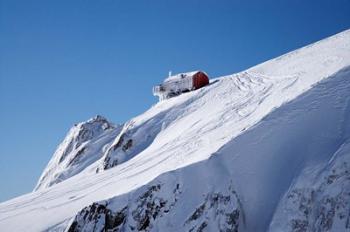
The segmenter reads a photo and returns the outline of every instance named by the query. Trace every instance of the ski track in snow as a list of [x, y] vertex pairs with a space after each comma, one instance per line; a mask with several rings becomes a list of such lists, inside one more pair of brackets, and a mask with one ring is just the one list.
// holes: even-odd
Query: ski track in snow
[[[13, 228], [17, 231], [41, 231], [68, 220], [84, 207], [94, 202], [127, 193], [149, 182], [161, 174], [187, 166], [207, 159], [226, 144], [244, 132], [254, 130], [257, 123], [275, 109], [301, 95], [317, 83], [350, 65], [350, 30], [266, 62], [240, 73], [216, 79], [207, 87], [166, 100], [155, 105], [143, 114], [129, 121], [131, 128], [141, 128], [137, 132], [147, 135], [147, 130], [142, 130], [143, 125], [153, 125], [160, 129], [158, 133], [148, 146], [132, 158], [117, 166], [97, 174], [94, 172], [99, 160], [80, 173], [52, 187], [33, 192], [0, 204], [0, 228]], [[255, 176], [254, 170], [241, 170], [246, 176]], [[257, 144], [264, 139], [264, 133], [254, 141], [250, 141]], [[46, 219], [36, 223], [31, 223], [33, 217]], [[249, 202], [250, 193], [245, 196], [245, 202]], [[238, 150], [235, 159], [242, 159]], [[317, 107], [310, 104], [310, 109]], [[244, 160], [238, 167], [248, 160]], [[258, 206], [263, 202], [256, 202]]]

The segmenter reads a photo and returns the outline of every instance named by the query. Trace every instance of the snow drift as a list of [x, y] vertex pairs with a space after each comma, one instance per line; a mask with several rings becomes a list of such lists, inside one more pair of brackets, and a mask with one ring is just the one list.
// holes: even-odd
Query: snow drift
[[[143, 114], [127, 122], [121, 130], [115, 129], [103, 132], [108, 139], [95, 147], [99, 152], [91, 154], [91, 158], [77, 169], [72, 166], [72, 174], [66, 175], [60, 183], [50, 186], [46, 184], [34, 192], [0, 204], [0, 228], [22, 231], [56, 230], [81, 231], [108, 229], [119, 231], [258, 231], [281, 231], [346, 230], [349, 226], [349, 216], [345, 212], [349, 209], [348, 192], [349, 133], [350, 63], [350, 30], [259, 65], [240, 73], [212, 80], [210, 86], [158, 103]], [[46, 220], [32, 223], [33, 218], [45, 218]], [[49, 173], [50, 179], [58, 175]]]

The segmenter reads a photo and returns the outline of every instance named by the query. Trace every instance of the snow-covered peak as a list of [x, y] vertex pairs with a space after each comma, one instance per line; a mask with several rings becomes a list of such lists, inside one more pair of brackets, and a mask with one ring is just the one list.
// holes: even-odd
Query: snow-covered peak
[[74, 134], [74, 138], [76, 141], [81, 143], [90, 139], [100, 134], [106, 130], [109, 129], [114, 128], [114, 125], [107, 120], [107, 119], [100, 115], [96, 115], [96, 116], [84, 122], [79, 123], [74, 125], [73, 129], [72, 127], [72, 131]]
[[34, 191], [45, 188], [62, 181], [78, 173], [83, 170], [88, 166], [98, 160], [103, 154], [105, 146], [119, 133], [121, 126], [119, 125], [115, 126], [102, 116], [98, 115], [86, 121], [75, 124], [69, 131], [62, 143], [58, 147], [49, 163], [43, 172]]

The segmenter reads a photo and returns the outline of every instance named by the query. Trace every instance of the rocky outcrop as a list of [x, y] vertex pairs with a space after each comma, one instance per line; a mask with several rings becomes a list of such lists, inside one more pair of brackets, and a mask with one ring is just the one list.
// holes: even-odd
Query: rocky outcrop
[[[189, 231], [196, 231], [200, 232], [205, 230], [207, 228], [213, 228], [217, 231], [228, 232], [239, 232], [239, 226], [241, 220], [242, 222], [242, 217], [238, 199], [236, 192], [232, 190], [230, 194], [226, 195], [221, 193], [211, 193], [206, 195], [204, 202], [200, 206], [195, 209], [193, 213], [186, 221], [184, 225], [190, 228]], [[206, 231], [212, 231], [211, 229]]]
[[126, 207], [120, 211], [115, 213], [111, 210], [107, 208], [107, 202], [103, 203], [95, 203], [85, 208], [75, 217], [74, 222], [70, 226], [67, 231], [69, 232], [88, 231], [107, 231], [111, 230], [116, 231], [120, 231], [125, 222], [126, 216]]
[[[170, 231], [187, 231], [191, 232], [198, 231], [215, 231], [238, 232], [243, 220], [243, 215], [238, 196], [231, 185], [228, 191], [207, 193], [204, 197], [200, 205], [187, 208], [186, 212], [182, 212], [184, 205], [191, 204], [190, 199], [182, 196], [182, 186], [178, 183], [173, 185], [157, 183], [144, 188], [140, 191], [135, 192], [131, 198], [128, 198], [128, 203], [123, 205], [123, 199], [117, 197], [106, 201], [95, 203], [85, 208], [78, 213], [67, 229], [68, 232], [89, 231], [116, 231], [120, 232], [141, 231], [159, 231], [159, 225], [167, 225]], [[189, 215], [181, 222], [178, 218], [179, 214]]]
[[152, 144], [154, 140], [160, 132], [164, 129], [166, 122], [174, 120], [175, 115], [181, 111], [176, 108], [171, 108], [167, 111], [159, 112], [155, 117], [136, 123], [132, 120], [125, 124], [119, 135], [115, 137], [114, 141], [110, 145], [104, 154], [102, 161], [98, 167], [96, 168], [96, 172], [100, 172], [114, 167], [133, 158], [134, 156], [139, 154]]
[[85, 231], [150, 231], [158, 220], [168, 213], [176, 203], [181, 192], [178, 184], [173, 191], [173, 195], [168, 198], [161, 197], [162, 186], [158, 184], [149, 187], [139, 195], [135, 197], [135, 201], [131, 201], [126, 205], [119, 209], [115, 209], [113, 205], [116, 199], [111, 199], [107, 201], [95, 203], [81, 210], [76, 216], [70, 225], [66, 230], [70, 232]]

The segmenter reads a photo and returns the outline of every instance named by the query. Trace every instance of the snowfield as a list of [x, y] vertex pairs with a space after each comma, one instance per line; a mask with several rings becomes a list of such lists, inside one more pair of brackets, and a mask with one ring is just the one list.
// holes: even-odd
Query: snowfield
[[[87, 121], [93, 125], [86, 130], [73, 128], [61, 145], [44, 171], [35, 191], [0, 204], [0, 230], [5, 231], [97, 231], [104, 229], [119, 231], [343, 231], [350, 230], [350, 86], [350, 29], [341, 33], [236, 74], [212, 80], [209, 86], [158, 103], [142, 114], [125, 123], [122, 127], [105, 122], [98, 124], [94, 119]], [[81, 138], [79, 131], [87, 131]]]

